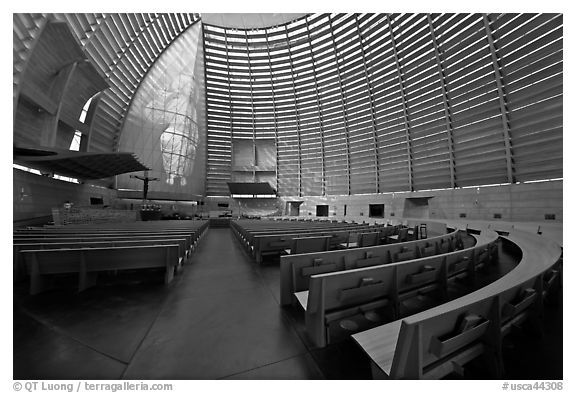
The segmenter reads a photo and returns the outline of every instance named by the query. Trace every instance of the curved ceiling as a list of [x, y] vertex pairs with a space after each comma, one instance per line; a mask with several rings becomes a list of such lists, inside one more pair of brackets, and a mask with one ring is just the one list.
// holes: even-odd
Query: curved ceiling
[[[563, 18], [561, 14], [312, 14], [279, 28], [236, 30], [204, 25], [204, 42], [206, 65], [207, 143], [207, 195], [227, 195], [227, 182], [251, 176], [269, 176], [281, 196], [324, 196], [438, 189], [531, 181], [562, 177]], [[261, 147], [268, 140], [278, 147], [263, 169], [245, 168], [239, 152], [247, 150], [250, 164], [262, 158], [247, 146]], [[267, 171], [271, 168], [277, 170], [270, 177]]]
[[306, 16], [306, 13], [202, 13], [201, 18], [204, 23], [221, 27], [227, 28], [250, 29], [271, 27], [284, 24], [300, 18]]
[[[117, 150], [119, 135], [130, 103], [140, 83], [156, 60], [171, 43], [189, 27], [200, 19], [200, 15], [195, 13], [162, 14], [152, 13], [116, 13], [112, 14], [100, 13], [58, 13], [18, 14], [14, 13], [13, 18], [13, 78], [13, 92], [14, 100], [18, 99], [21, 74], [25, 71], [27, 62], [33, 49], [35, 40], [49, 20], [66, 22], [81, 45], [86, 55], [101, 72], [111, 87], [101, 94], [90, 139], [89, 151], [108, 152]], [[202, 18], [206, 23], [223, 27], [248, 29], [274, 26], [292, 21], [307, 15], [302, 13], [282, 14], [266, 13], [247, 13], [243, 14], [203, 14]]]
[[48, 21], [53, 20], [66, 22], [81, 45], [87, 56], [102, 73], [111, 87], [102, 93], [90, 138], [90, 151], [105, 152], [115, 151], [123, 120], [132, 98], [142, 80], [156, 60], [171, 43], [190, 26], [199, 20], [199, 14], [163, 14], [149, 13], [127, 14], [105, 14], [101, 13], [83, 14], [63, 13], [65, 14], [13, 14], [13, 30], [14, 58], [13, 66], [14, 86], [14, 99], [18, 100], [18, 95], [21, 75], [25, 70], [36, 39]]
[[[543, 14], [203, 14], [207, 55], [208, 97], [217, 101], [222, 90], [227, 101], [249, 102], [249, 111], [230, 107], [222, 118], [230, 118], [229, 124], [252, 124], [259, 116], [260, 106], [268, 108], [270, 102], [294, 106], [279, 114], [275, 108], [265, 114], [268, 122], [293, 116], [297, 125], [289, 124], [289, 142], [300, 141], [292, 151], [308, 148], [300, 142], [319, 139], [316, 129], [327, 130], [323, 143], [329, 146], [328, 131], [338, 134], [330, 117], [344, 115], [339, 128], [349, 133], [350, 139], [342, 138], [343, 153], [336, 164], [346, 163], [347, 184], [333, 192], [360, 193], [368, 191], [354, 188], [354, 181], [363, 186], [368, 179], [389, 179], [377, 191], [402, 190], [392, 180], [401, 179], [406, 189], [446, 187], [447, 178], [451, 187], [480, 184], [534, 180], [562, 175], [562, 56], [563, 50], [562, 15]], [[48, 20], [65, 21], [90, 60], [102, 73], [111, 87], [101, 94], [90, 137], [90, 152], [117, 151], [120, 130], [132, 99], [145, 75], [169, 45], [201, 18], [200, 14], [13, 14], [13, 99], [18, 100], [20, 82], [36, 40]], [[314, 169], [324, 181], [342, 176], [329, 176], [322, 154], [309, 150]], [[321, 94], [327, 95], [331, 110], [314, 126], [300, 122], [324, 107]], [[297, 166], [297, 172], [286, 180], [291, 184], [303, 178], [307, 163], [297, 154], [287, 164]], [[395, 97], [393, 133], [384, 121], [390, 107], [386, 100], [390, 93]], [[398, 145], [398, 152], [373, 149], [369, 144], [386, 147]], [[248, 129], [254, 135], [260, 133], [255, 124]], [[438, 161], [432, 153], [436, 150], [443, 158]], [[403, 156], [401, 165], [391, 158]], [[356, 157], [353, 148], [363, 145]], [[442, 137], [437, 146], [429, 141]], [[362, 121], [358, 126], [347, 118]]]

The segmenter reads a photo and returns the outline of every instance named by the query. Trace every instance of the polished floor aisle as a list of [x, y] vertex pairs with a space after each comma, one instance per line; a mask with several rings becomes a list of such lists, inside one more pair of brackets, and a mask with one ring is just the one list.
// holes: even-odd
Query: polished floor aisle
[[[323, 379], [370, 379], [370, 366], [360, 350], [348, 339], [322, 349], [314, 348], [306, 338], [303, 313], [296, 309], [282, 309], [279, 305], [279, 267], [277, 261], [258, 267], [239, 245], [228, 228], [210, 228], [183, 273], [166, 287], [152, 274], [124, 274], [118, 277], [102, 277], [98, 286], [79, 294], [61, 289], [33, 297], [26, 295], [27, 285], [16, 286], [14, 296], [14, 379]], [[557, 357], [558, 342], [552, 348], [546, 343], [542, 353]], [[538, 356], [538, 342], [525, 350]], [[510, 376], [515, 376], [516, 369], [512, 366]]]

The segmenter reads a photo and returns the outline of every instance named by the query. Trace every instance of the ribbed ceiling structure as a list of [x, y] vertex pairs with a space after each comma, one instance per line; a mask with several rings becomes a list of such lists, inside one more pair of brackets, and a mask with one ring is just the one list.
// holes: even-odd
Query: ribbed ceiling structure
[[[262, 180], [273, 175], [278, 193], [285, 196], [338, 195], [445, 188], [546, 179], [562, 177], [563, 45], [563, 19], [561, 14], [312, 14], [274, 27], [242, 29], [204, 24], [206, 81], [207, 141], [206, 190], [208, 195], [228, 195], [227, 182], [239, 181], [233, 172], [237, 162], [262, 168]], [[175, 39], [200, 18], [200, 14], [141, 14], [13, 14], [14, 98], [16, 106], [27, 61], [38, 37], [49, 20], [66, 21], [85, 54], [110, 85], [95, 100], [98, 104], [91, 127], [88, 152], [116, 152], [124, 119], [138, 86], [158, 58]], [[260, 148], [271, 161], [234, 159], [234, 152], [253, 151], [256, 157]], [[256, 182], [256, 169], [251, 173]]]
[[234, 145], [244, 140], [274, 140], [277, 150], [276, 171], [278, 194], [287, 196], [336, 195], [419, 190], [505, 183], [562, 177], [562, 69], [563, 51], [562, 14], [315, 14], [284, 25], [271, 28], [243, 30], [204, 25], [206, 62], [208, 124], [207, 191], [209, 195], [226, 195], [226, 184], [233, 177]]
[[13, 14], [14, 99], [17, 99], [20, 82], [20, 75], [26, 67], [26, 63], [36, 38], [48, 20], [66, 21], [89, 58], [105, 76], [111, 87], [101, 94], [88, 149], [94, 152], [107, 152], [116, 151], [119, 134], [125, 115], [135, 91], [150, 68], [163, 51], [185, 30], [199, 19], [199, 14], [160, 14], [150, 13], [128, 14]]

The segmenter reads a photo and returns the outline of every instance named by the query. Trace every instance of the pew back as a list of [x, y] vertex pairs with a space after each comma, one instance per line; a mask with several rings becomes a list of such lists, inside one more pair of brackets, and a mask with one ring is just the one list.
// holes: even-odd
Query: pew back
[[416, 252], [418, 246], [427, 243], [433, 243], [445, 241], [461, 236], [464, 232], [453, 232], [442, 236], [398, 244], [392, 244], [361, 248], [312, 253], [298, 255], [282, 256], [280, 263], [280, 273], [281, 305], [288, 305], [293, 303], [292, 294], [308, 289], [308, 283], [311, 275], [364, 267], [380, 264], [386, 264], [392, 262], [391, 254], [398, 254], [404, 247]]
[[[295, 298], [299, 300], [307, 298], [307, 304], [305, 310], [307, 332], [315, 345], [322, 347], [326, 345], [330, 338], [328, 321], [344, 316], [359, 310], [365, 312], [375, 307], [389, 306], [393, 319], [397, 318], [400, 314], [400, 300], [406, 300], [424, 293], [429, 293], [438, 300], [446, 300], [448, 292], [448, 281], [450, 277], [447, 271], [446, 263], [448, 254], [441, 254], [433, 256], [406, 261], [349, 270], [313, 275], [309, 278], [310, 288], [306, 297], [300, 291]], [[490, 231], [483, 235], [478, 235], [479, 241], [475, 247], [476, 250], [484, 249], [487, 243], [495, 243], [498, 237], [496, 233]], [[475, 249], [454, 251], [454, 255], [469, 255]], [[392, 276], [392, 282], [385, 281], [384, 275]], [[386, 298], [387, 303], [377, 302]]]
[[291, 254], [300, 254], [314, 252], [329, 251], [331, 236], [315, 236], [313, 237], [307, 237], [297, 238], [293, 239], [293, 244], [290, 250]]
[[164, 268], [164, 280], [166, 284], [172, 280], [178, 261], [178, 245], [163, 245], [104, 248], [47, 249], [41, 250], [26, 250], [22, 251], [28, 272], [31, 278], [30, 293], [35, 294], [42, 292], [45, 288], [44, 281], [44, 276], [62, 273], [78, 273], [78, 290], [81, 291], [95, 284], [95, 273], [104, 271], [155, 268]]
[[[513, 230], [509, 236], [501, 239], [517, 248], [522, 259], [516, 267], [498, 280], [469, 294], [411, 316], [401, 321], [396, 321], [353, 335], [354, 339], [368, 355], [372, 361], [374, 375], [393, 378], [440, 378], [448, 372], [461, 370], [463, 364], [481, 353], [488, 347], [495, 357], [493, 364], [497, 376], [501, 375], [502, 366], [501, 347], [502, 336], [509, 330], [510, 325], [531, 312], [538, 313], [542, 306], [543, 282], [548, 272], [561, 262], [562, 249], [555, 243], [540, 236]], [[452, 335], [457, 319], [469, 314], [482, 316], [468, 329], [461, 329], [461, 334]], [[447, 265], [469, 265], [477, 261], [468, 261], [464, 264], [454, 258]], [[480, 253], [471, 258], [483, 257]], [[466, 250], [457, 252], [463, 254]]]
[[398, 342], [403, 350], [395, 352], [389, 376], [394, 379], [438, 379], [458, 370], [465, 363], [484, 353], [486, 346], [495, 347], [497, 339], [497, 316], [495, 312], [495, 302], [493, 298], [488, 298], [477, 301], [468, 305], [434, 317], [421, 319], [417, 315], [403, 320], [399, 335]]
[[84, 242], [66, 242], [28, 243], [14, 244], [13, 249], [14, 279], [17, 281], [24, 277], [26, 269], [24, 258], [20, 251], [29, 250], [60, 249], [85, 248], [101, 248], [116, 247], [139, 246], [168, 245], [174, 244], [178, 246], [178, 268], [186, 261], [187, 255], [187, 239], [183, 238], [161, 238], [163, 239], [143, 240], [124, 240], [116, 241], [116, 240]]

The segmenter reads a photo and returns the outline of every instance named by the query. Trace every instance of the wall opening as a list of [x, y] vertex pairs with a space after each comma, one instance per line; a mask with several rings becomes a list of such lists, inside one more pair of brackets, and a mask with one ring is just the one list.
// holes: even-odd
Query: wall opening
[[304, 202], [298, 201], [289, 201], [291, 202], [287, 202], [286, 209], [287, 210], [286, 214], [289, 216], [299, 216], [300, 214], [300, 205]]
[[90, 197], [90, 205], [103, 205], [104, 203], [103, 197]]
[[369, 217], [378, 218], [384, 218], [384, 204], [369, 204]]
[[319, 217], [328, 217], [329, 213], [329, 205], [316, 205], [316, 216]]

